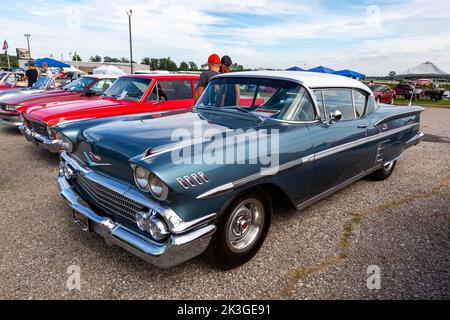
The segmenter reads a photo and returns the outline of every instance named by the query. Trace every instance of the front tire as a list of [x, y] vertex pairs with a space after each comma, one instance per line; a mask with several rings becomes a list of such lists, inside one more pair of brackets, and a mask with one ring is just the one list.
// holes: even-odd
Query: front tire
[[382, 168], [374, 172], [370, 175], [369, 176], [370, 179], [376, 181], [382, 181], [387, 179], [391, 176], [396, 165], [396, 161], [392, 161], [385, 164], [384, 164]]
[[253, 190], [241, 196], [234, 200], [220, 220], [218, 225], [218, 229], [214, 235], [207, 250], [207, 254], [209, 259], [212, 264], [223, 270], [229, 270], [237, 267], [249, 261], [258, 251], [262, 245], [266, 237], [270, 227], [272, 212], [272, 205], [270, 200], [262, 190]]

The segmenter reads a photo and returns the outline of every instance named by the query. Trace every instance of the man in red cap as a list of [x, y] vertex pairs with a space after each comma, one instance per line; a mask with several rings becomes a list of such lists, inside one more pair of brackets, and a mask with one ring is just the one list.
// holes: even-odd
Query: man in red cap
[[219, 74], [220, 67], [221, 65], [221, 61], [220, 57], [216, 54], [213, 54], [209, 56], [208, 61], [208, 70], [206, 70], [201, 74], [199, 82], [196, 91], [195, 98], [195, 102], [199, 99], [210, 80], [214, 76]]

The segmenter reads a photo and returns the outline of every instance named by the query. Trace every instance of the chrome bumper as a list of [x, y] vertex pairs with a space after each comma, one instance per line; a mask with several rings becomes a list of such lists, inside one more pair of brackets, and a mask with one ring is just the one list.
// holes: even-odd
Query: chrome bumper
[[[179, 235], [171, 234], [170, 238], [164, 243], [159, 243], [132, 230], [106, 217], [98, 215], [88, 204], [81, 199], [77, 192], [69, 183], [65, 176], [60, 174], [58, 177], [58, 183], [61, 195], [72, 209], [88, 219], [89, 225], [88, 229], [97, 233], [102, 236], [108, 245], [116, 245], [126, 250], [151, 264], [161, 268], [168, 268], [177, 265], [203, 253], [208, 246], [212, 235], [216, 229], [215, 225], [209, 224]], [[74, 218], [74, 222], [80, 222]]]
[[49, 151], [53, 153], [60, 153], [61, 149], [61, 148], [57, 140], [51, 139], [41, 135], [33, 131], [22, 123], [18, 127], [19, 131], [24, 135], [27, 141], [31, 142], [40, 147], [44, 148]]
[[22, 125], [22, 121], [18, 115], [12, 115], [0, 114], [0, 125], [15, 127], [20, 127], [18, 126]]
[[412, 147], [418, 144], [423, 140], [424, 134], [423, 132], [419, 131], [415, 136], [408, 140], [405, 144], [405, 149]]

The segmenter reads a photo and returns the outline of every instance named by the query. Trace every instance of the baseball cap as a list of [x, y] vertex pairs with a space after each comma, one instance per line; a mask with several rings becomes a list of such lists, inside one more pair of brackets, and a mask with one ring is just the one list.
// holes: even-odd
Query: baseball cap
[[232, 65], [232, 61], [230, 57], [226, 55], [222, 57], [221, 62], [223, 64], [227, 66], [231, 66]]
[[208, 63], [216, 64], [220, 64], [221, 62], [220, 57], [216, 54], [211, 54], [208, 59]]

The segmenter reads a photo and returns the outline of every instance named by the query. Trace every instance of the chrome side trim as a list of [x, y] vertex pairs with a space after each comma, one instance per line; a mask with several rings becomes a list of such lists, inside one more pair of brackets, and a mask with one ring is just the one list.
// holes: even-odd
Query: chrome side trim
[[[317, 153], [308, 155], [304, 157], [283, 164], [276, 168], [273, 168], [274, 174], [295, 167], [300, 166], [312, 161], [319, 160], [346, 150], [365, 144], [365, 143], [379, 140], [400, 132], [413, 128], [419, 125], [417, 122], [409, 125], [384, 132], [380, 132], [379, 134], [343, 144]], [[203, 199], [224, 193], [233, 191], [236, 188], [255, 181], [268, 175], [268, 174], [263, 175], [259, 172], [243, 178], [217, 187], [197, 196], [197, 199]]]
[[383, 166], [382, 164], [376, 166], [353, 177], [344, 182], [325, 191], [318, 195], [317, 195], [306, 201], [297, 205], [295, 209], [300, 210], [307, 207], [312, 204], [319, 201], [328, 196], [336, 192], [357, 181], [371, 173], [381, 168]]

